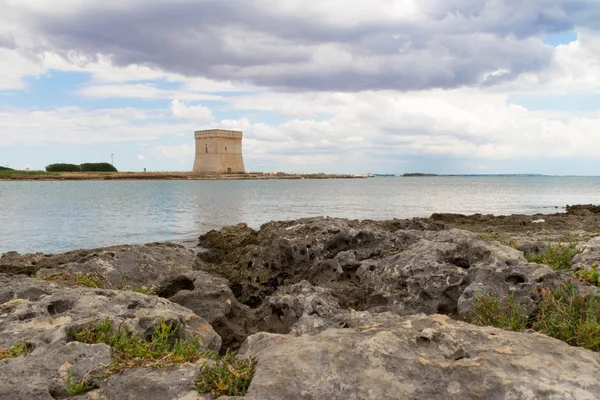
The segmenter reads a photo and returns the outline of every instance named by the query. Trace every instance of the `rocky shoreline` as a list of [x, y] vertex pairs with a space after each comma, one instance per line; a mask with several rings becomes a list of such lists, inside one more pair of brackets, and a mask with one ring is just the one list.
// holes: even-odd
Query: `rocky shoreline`
[[[128, 399], [289, 399], [600, 399], [600, 353], [600, 328], [592, 324], [578, 343], [563, 338], [543, 326], [551, 293], [567, 286], [588, 301], [597, 297], [599, 281], [592, 278], [600, 263], [600, 209], [594, 206], [572, 206], [563, 214], [504, 216], [439, 214], [410, 220], [364, 221], [329, 218], [314, 218], [266, 223], [257, 231], [241, 223], [199, 236], [199, 253], [171, 243], [117, 246], [52, 255], [5, 253], [0, 258], [0, 399]], [[231, 390], [231, 381], [219, 379], [218, 364], [230, 359], [229, 351], [238, 352], [236, 360], [254, 363], [246, 369], [230, 363], [223, 371], [234, 381], [249, 381], [239, 392]], [[152, 343], [148, 352], [123, 360], [124, 342], [134, 340], [138, 350], [145, 343]], [[194, 353], [175, 358], [176, 346], [194, 337]], [[162, 329], [171, 330], [163, 352], [156, 356], [155, 339]], [[500, 320], [504, 299], [510, 299], [510, 319]], [[103, 338], [99, 323], [110, 320]], [[115, 331], [127, 334], [114, 341]]]

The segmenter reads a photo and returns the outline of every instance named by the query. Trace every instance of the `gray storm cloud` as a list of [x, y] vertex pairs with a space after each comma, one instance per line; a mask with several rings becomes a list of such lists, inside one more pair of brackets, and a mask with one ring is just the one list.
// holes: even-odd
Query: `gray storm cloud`
[[[332, 0], [289, 2], [296, 5], [281, 9], [277, 0], [123, 1], [118, 6], [113, 1], [84, 3], [64, 13], [21, 7], [16, 13], [25, 29], [37, 38], [36, 51], [53, 51], [64, 54], [73, 51], [93, 57], [98, 54], [110, 55], [115, 65], [146, 65], [188, 76], [201, 76], [213, 79], [243, 81], [268, 88], [295, 91], [352, 91], [385, 89], [412, 90], [495, 84], [515, 78], [524, 73], [534, 73], [546, 69], [553, 61], [553, 49], [543, 44], [539, 35], [578, 28], [599, 29], [600, 10], [596, 0], [519, 0], [447, 0], [397, 1], [375, 0], [371, 2], [379, 18], [365, 13], [364, 19], [349, 12], [350, 2]], [[406, 16], [389, 17], [396, 6], [405, 4], [418, 7]]]

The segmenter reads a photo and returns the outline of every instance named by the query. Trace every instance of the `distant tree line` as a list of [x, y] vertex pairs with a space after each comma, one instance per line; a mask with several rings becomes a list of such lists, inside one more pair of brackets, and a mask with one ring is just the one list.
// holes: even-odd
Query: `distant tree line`
[[108, 163], [85, 163], [78, 165], [74, 164], [60, 163], [52, 164], [46, 166], [46, 172], [119, 172], [112, 164]]
[[0, 171], [14, 171], [13, 169], [6, 167], [4, 167], [0, 166]]

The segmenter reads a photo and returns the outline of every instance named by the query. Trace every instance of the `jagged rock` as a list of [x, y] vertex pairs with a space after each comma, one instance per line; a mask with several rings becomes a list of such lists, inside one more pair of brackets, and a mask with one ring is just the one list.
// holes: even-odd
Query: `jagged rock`
[[470, 279], [471, 283], [464, 289], [457, 303], [457, 309], [459, 317], [465, 317], [474, 311], [478, 294], [489, 294], [499, 298], [510, 296], [517, 302], [523, 306], [525, 312], [533, 312], [541, 297], [541, 288], [553, 288], [568, 281], [568, 276], [562, 276], [546, 265], [527, 263], [515, 266], [493, 267], [483, 267], [474, 271]]
[[248, 335], [259, 331], [256, 325], [256, 319], [252, 310], [238, 301], [230, 289], [228, 280], [200, 271], [177, 276], [164, 282], [157, 290], [160, 295], [167, 298], [172, 302], [179, 304], [189, 309], [206, 320], [219, 335], [222, 339], [224, 348], [236, 349], [241, 345]]
[[591, 239], [587, 242], [578, 244], [581, 251], [574, 256], [572, 262], [572, 269], [576, 270], [581, 269], [587, 269], [600, 268], [600, 236]]
[[[208, 322], [222, 339], [224, 348], [237, 349], [249, 335], [262, 331], [277, 333], [314, 333], [343, 323], [343, 315], [337, 300], [331, 294], [330, 290], [313, 286], [305, 281], [292, 285], [283, 287], [267, 298], [258, 309], [253, 309], [239, 302], [228, 287], [229, 281], [200, 271], [173, 278], [177, 282], [189, 282], [188, 288], [180, 290], [167, 299], [188, 308]], [[164, 286], [174, 286], [167, 281]]]
[[94, 273], [103, 278], [107, 285], [116, 287], [126, 285], [131, 285], [151, 287], [172, 276], [192, 271], [195, 260], [195, 252], [179, 245], [168, 243], [154, 243], [143, 245], [124, 245], [88, 250], [80, 250], [54, 255], [47, 255], [42, 253], [21, 255], [13, 252], [5, 253], [0, 258], [0, 272], [9, 273], [23, 273], [40, 277], [63, 273]]
[[149, 296], [133, 292], [70, 287], [58, 282], [49, 282], [20, 275], [0, 275], [0, 348], [8, 348], [15, 343], [24, 341], [34, 346], [30, 355], [0, 360], [0, 399], [49, 399], [66, 397], [64, 382], [67, 369], [72, 369], [74, 379], [80, 379], [89, 373], [106, 367], [110, 361], [111, 349], [105, 345], [88, 345], [72, 341], [71, 328], [82, 328], [92, 320], [99, 321], [109, 317], [113, 322], [113, 326], [125, 327], [144, 336], [150, 335], [158, 321], [174, 322], [180, 325], [177, 334], [181, 339], [191, 334], [199, 337], [201, 348], [219, 351], [222, 340], [205, 321], [190, 310], [156, 296]]
[[261, 333], [251, 336], [242, 348], [243, 354], [257, 355], [256, 372], [245, 399], [250, 400], [289, 399], [405, 399], [570, 399], [575, 400], [596, 399], [600, 393], [600, 379], [597, 372], [600, 367], [600, 356], [590, 351], [569, 346], [564, 343], [540, 334], [525, 334], [505, 331], [494, 328], [483, 328], [452, 320], [442, 315], [399, 317], [386, 316], [364, 326], [352, 326], [348, 329], [330, 329], [315, 335], [296, 336]]
[[[232, 238], [236, 231], [231, 229], [211, 233], [200, 237], [200, 245], [207, 250], [199, 253], [197, 268], [223, 276], [231, 282], [234, 294], [244, 303], [252, 307], [258, 307], [267, 296], [275, 292], [280, 286], [292, 284], [305, 280], [315, 285], [332, 289], [343, 306], [359, 307], [364, 295], [355, 275], [361, 261], [402, 250], [418, 240], [420, 232], [399, 231], [393, 222], [356, 221], [321, 217], [264, 224], [257, 233], [246, 227], [238, 229], [240, 237]], [[242, 243], [241, 247], [223, 249], [221, 243]]]
[[274, 295], [270, 296], [256, 313], [262, 322], [257, 325], [263, 331], [278, 333], [290, 333], [298, 335], [305, 334], [313, 334], [332, 327], [338, 327], [344, 323], [344, 316], [336, 298], [332, 296], [331, 290], [313, 286], [304, 280], [300, 283], [280, 288]]
[[[201, 242], [205, 247], [217, 242], [222, 247], [227, 240], [242, 245], [225, 252], [208, 247], [206, 252], [199, 254], [197, 267], [221, 275], [230, 280], [233, 293], [244, 303], [253, 307], [259, 307], [280, 288], [305, 280], [309, 283], [329, 290], [342, 307], [378, 312], [391, 311], [402, 316], [423, 312], [463, 315], [471, 311], [476, 292], [486, 292], [500, 296], [514, 295], [516, 299], [528, 305], [535, 304], [538, 288], [553, 285], [561, 281], [560, 276], [545, 266], [527, 263], [520, 251], [495, 241], [483, 240], [476, 234], [458, 229], [438, 231], [392, 230], [400, 226], [389, 222], [360, 221], [326, 218], [312, 218], [293, 221], [268, 223], [255, 233], [243, 225], [226, 230], [219, 241], [219, 232], [211, 231], [210, 240]], [[278, 311], [282, 318], [289, 318], [289, 314]], [[233, 238], [237, 231], [240, 237]]]
[[474, 270], [491, 267], [495, 270], [524, 261], [521, 252], [495, 242], [486, 242], [470, 232], [453, 229], [451, 230], [426, 234], [422, 239], [402, 252], [377, 262], [364, 263], [357, 273], [361, 283], [370, 293], [366, 304], [373, 306], [385, 306], [397, 314], [408, 315], [423, 312], [430, 314], [435, 313], [456, 314], [458, 300], [469, 283]]

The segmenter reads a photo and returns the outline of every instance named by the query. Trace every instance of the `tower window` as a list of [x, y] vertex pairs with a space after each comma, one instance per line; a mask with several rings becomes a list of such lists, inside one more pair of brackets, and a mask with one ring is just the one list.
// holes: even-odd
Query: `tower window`
[[225, 153], [227, 151], [227, 147], [225, 147]]
[[207, 154], [208, 152], [208, 148], [206, 145], [205, 150]]

